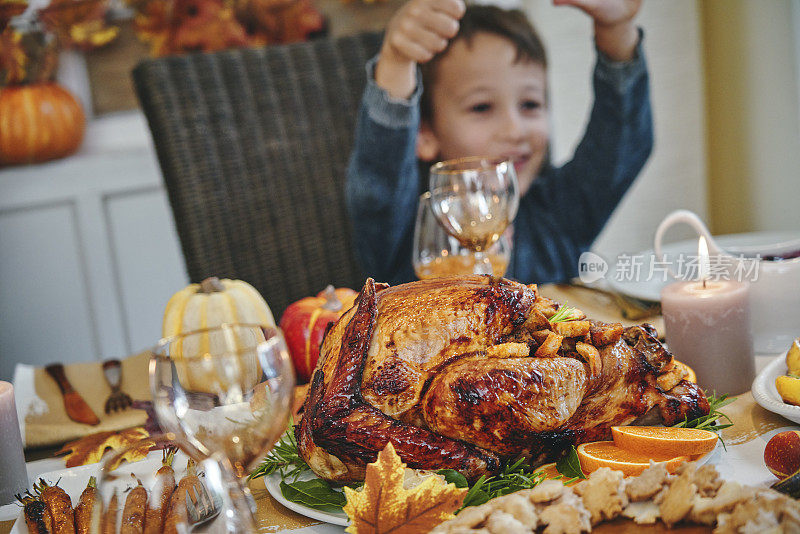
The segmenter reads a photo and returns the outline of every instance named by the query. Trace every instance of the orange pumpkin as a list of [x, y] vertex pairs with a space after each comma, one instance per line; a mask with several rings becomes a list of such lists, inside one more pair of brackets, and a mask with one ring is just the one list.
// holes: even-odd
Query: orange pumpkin
[[280, 320], [280, 325], [295, 367], [298, 383], [308, 382], [316, 366], [323, 338], [329, 324], [338, 320], [353, 304], [358, 293], [349, 288], [338, 288], [334, 290], [333, 286], [329, 286], [315, 297], [307, 297], [296, 302], [287, 307]]
[[13, 164], [39, 162], [66, 156], [74, 152], [81, 144], [85, 128], [85, 117], [80, 104], [70, 92], [55, 83], [48, 82], [26, 85], [10, 86], [0, 89], [0, 164]]

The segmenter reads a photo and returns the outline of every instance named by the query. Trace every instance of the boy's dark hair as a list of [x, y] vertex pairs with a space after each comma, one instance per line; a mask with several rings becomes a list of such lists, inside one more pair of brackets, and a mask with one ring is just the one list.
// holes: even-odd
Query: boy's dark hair
[[516, 56], [515, 61], [529, 61], [537, 63], [546, 68], [547, 64], [545, 48], [538, 34], [524, 13], [519, 10], [507, 10], [491, 5], [468, 5], [465, 13], [461, 20], [458, 33], [448, 44], [447, 48], [438, 54], [431, 60], [421, 66], [423, 88], [429, 89], [423, 91], [420, 104], [421, 118], [429, 121], [432, 117], [432, 104], [429, 90], [435, 83], [438, 63], [448, 52], [452, 43], [458, 40], [464, 40], [470, 45], [473, 38], [477, 33], [489, 33], [508, 39], [516, 49]]

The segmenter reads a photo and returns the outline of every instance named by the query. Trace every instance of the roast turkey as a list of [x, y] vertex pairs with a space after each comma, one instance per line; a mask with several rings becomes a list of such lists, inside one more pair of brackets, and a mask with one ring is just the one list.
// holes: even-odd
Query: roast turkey
[[568, 309], [538, 294], [537, 288], [501, 278], [472, 276], [421, 281], [390, 287], [368, 279], [353, 308], [327, 331], [306, 400], [302, 419], [295, 431], [302, 457], [319, 477], [341, 483], [363, 480], [366, 466], [390, 440], [408, 466], [425, 469], [456, 469], [470, 479], [499, 470], [503, 458], [529, 457], [533, 463], [556, 457], [572, 444], [610, 438], [610, 426], [628, 424], [645, 415], [656, 415], [667, 425], [709, 413], [708, 400], [696, 385], [683, 379], [685, 371], [659, 342], [652, 327], [645, 325], [630, 327], [587, 320], [580, 311]]

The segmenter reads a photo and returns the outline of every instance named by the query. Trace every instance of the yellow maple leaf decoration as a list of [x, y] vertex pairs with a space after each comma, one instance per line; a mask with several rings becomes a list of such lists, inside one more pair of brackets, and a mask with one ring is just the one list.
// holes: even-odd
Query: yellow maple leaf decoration
[[135, 427], [117, 432], [111, 431], [95, 433], [65, 444], [56, 454], [69, 453], [65, 458], [67, 468], [99, 462], [108, 448], [115, 451], [130, 447], [110, 469], [114, 469], [123, 461], [134, 462], [144, 459], [155, 443], [149, 439], [149, 433], [142, 427]]
[[379, 454], [376, 462], [367, 465], [365, 483], [361, 491], [344, 488], [347, 503], [343, 508], [351, 522], [346, 532], [353, 534], [426, 533], [442, 522], [453, 518], [456, 510], [460, 507], [467, 492], [467, 488], [458, 488], [452, 483], [446, 483], [436, 476], [430, 476], [417, 486], [411, 489], [403, 488], [405, 467], [390, 441]]

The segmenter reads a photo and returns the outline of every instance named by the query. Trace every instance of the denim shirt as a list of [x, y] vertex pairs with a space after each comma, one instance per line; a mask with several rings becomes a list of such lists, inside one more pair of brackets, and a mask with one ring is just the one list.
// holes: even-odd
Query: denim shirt
[[[571, 160], [559, 168], [546, 164], [520, 201], [518, 213], [514, 221], [513, 248], [506, 276], [527, 283], [547, 283], [564, 281], [577, 275], [579, 255], [589, 249], [647, 160], [653, 145], [653, 133], [648, 76], [640, 38], [634, 58], [628, 62], [614, 62], [599, 53], [593, 75], [594, 101], [586, 131]], [[392, 98], [374, 82], [373, 70], [377, 57], [367, 63], [368, 79], [358, 116], [354, 147], [347, 172], [346, 201], [353, 228], [357, 256], [367, 274], [378, 280], [395, 284], [415, 280], [412, 262], [413, 234], [419, 194], [427, 189], [428, 176], [421, 172], [416, 156], [416, 139], [420, 121], [419, 99], [422, 89], [418, 71], [416, 92], [407, 100]]]

